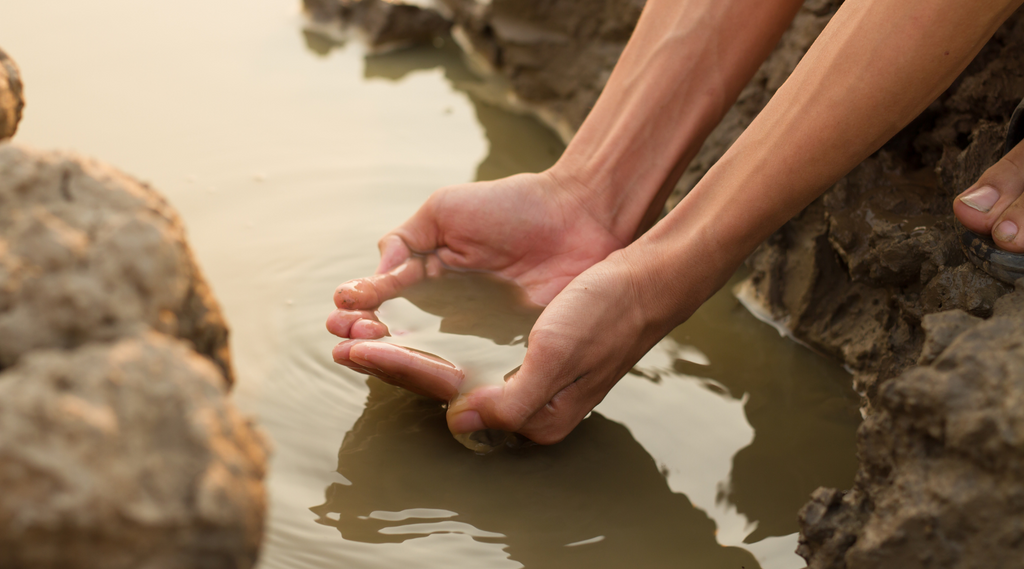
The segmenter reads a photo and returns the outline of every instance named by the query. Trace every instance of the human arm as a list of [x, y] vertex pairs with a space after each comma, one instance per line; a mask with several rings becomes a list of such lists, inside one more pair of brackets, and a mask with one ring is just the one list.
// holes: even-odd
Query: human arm
[[719, 162], [666, 218], [629, 246], [579, 276], [548, 306], [530, 337], [531, 346], [520, 372], [503, 387], [487, 388], [468, 394], [449, 408], [449, 425], [453, 432], [473, 431], [484, 426], [519, 431], [540, 442], [555, 442], [565, 435], [651, 345], [688, 316], [727, 279], [754, 247], [908, 123], [948, 87], [1020, 1], [848, 0], [768, 106]]
[[[440, 189], [415, 215], [381, 241], [381, 262], [376, 276], [343, 284], [334, 294], [338, 310], [328, 318], [328, 330], [346, 339], [381, 338], [388, 328], [376, 320], [373, 309], [428, 272], [413, 252], [428, 253], [425, 261], [439, 261], [452, 268], [490, 270], [523, 286], [534, 302], [545, 304], [583, 271], [625, 245], [654, 222], [676, 180], [775, 44], [800, 4], [800, 0], [651, 0], [594, 109], [556, 165], [547, 172]], [[344, 342], [335, 349], [335, 360], [354, 369], [371, 372], [423, 394], [417, 378], [433, 364], [391, 345]], [[439, 383], [431, 380], [427, 393], [445, 399], [451, 390], [438, 390]]]

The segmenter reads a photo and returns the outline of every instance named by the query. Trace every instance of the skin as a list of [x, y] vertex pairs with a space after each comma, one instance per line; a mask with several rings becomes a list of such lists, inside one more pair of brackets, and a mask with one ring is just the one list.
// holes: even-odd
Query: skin
[[[380, 241], [382, 259], [376, 276], [343, 284], [335, 293], [336, 312], [328, 318], [328, 330], [345, 339], [333, 351], [337, 362], [424, 395], [450, 401], [463, 378], [456, 366], [377, 340], [388, 332], [372, 311], [407, 285], [448, 267], [492, 271], [521, 285], [533, 301], [547, 306], [531, 332], [523, 367], [501, 387], [482, 387], [455, 399], [448, 409], [448, 425], [454, 434], [489, 428], [518, 432], [541, 444], [560, 441], [650, 348], [716, 291], [759, 243], [900, 130], [942, 93], [1022, 0], [848, 0], [764, 110], [725, 155], [664, 219], [650, 227], [681, 172], [777, 41], [801, 3], [794, 0], [650, 0], [598, 103], [557, 164], [547, 172], [439, 189], [413, 217]], [[1024, 219], [1023, 149], [1018, 148], [985, 174], [974, 189], [990, 185], [1000, 195], [986, 214], [958, 199], [955, 210], [967, 226], [984, 234], [1007, 219]], [[1024, 235], [998, 243], [1024, 252]]]

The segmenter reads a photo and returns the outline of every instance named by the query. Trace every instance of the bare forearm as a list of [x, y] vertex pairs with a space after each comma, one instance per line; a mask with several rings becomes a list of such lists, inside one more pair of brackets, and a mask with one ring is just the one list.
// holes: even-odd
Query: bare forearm
[[580, 199], [625, 242], [629, 242], [644, 220], [647, 211], [659, 211], [685, 165], [690, 161], [776, 43], [802, 1], [798, 0], [650, 0], [599, 100], [554, 170], [557, 174], [571, 176], [587, 193]]
[[[771, 102], [734, 145], [668, 217], [636, 244], [665, 246], [680, 267], [699, 266], [709, 283], [720, 283], [754, 247], [905, 126], [951, 84], [1021, 0], [848, 0]], [[662, 276], [669, 281], [680, 278], [670, 270]]]

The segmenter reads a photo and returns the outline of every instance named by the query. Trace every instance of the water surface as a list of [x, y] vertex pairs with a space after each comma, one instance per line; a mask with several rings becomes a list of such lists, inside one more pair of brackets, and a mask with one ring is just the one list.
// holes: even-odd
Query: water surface
[[[28, 106], [17, 141], [38, 147], [72, 149], [101, 158], [161, 189], [184, 215], [193, 247], [229, 319], [238, 380], [233, 399], [244, 411], [256, 417], [276, 445], [268, 479], [270, 514], [260, 565], [265, 569], [281, 567], [609, 567], [796, 568], [795, 513], [816, 486], [849, 487], [855, 468], [856, 403], [845, 372], [756, 321], [724, 291], [655, 348], [564, 443], [551, 447], [527, 447], [480, 457], [468, 451], [447, 435], [440, 406], [336, 366], [329, 357], [334, 340], [322, 327], [336, 283], [373, 272], [378, 237], [405, 219], [438, 186], [545, 169], [562, 149], [557, 138], [534, 121], [483, 102], [486, 87], [467, 70], [450, 44], [369, 56], [356, 41], [340, 45], [305, 31], [296, 0], [184, 0], [174, 3], [131, 0], [0, 0], [0, 44], [23, 68]], [[445, 287], [428, 288], [385, 306], [384, 317], [410, 341], [486, 374], [505, 373], [521, 359], [530, 317], [505, 300], [464, 301], [476, 286], [456, 278]]]

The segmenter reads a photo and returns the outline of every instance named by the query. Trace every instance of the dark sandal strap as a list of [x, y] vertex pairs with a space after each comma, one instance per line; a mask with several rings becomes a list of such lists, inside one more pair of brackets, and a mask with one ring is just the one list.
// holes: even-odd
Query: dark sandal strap
[[1024, 100], [1022, 100], [1013, 113], [1009, 122], [1003, 153], [1004, 155], [1014, 148], [1024, 137]]

